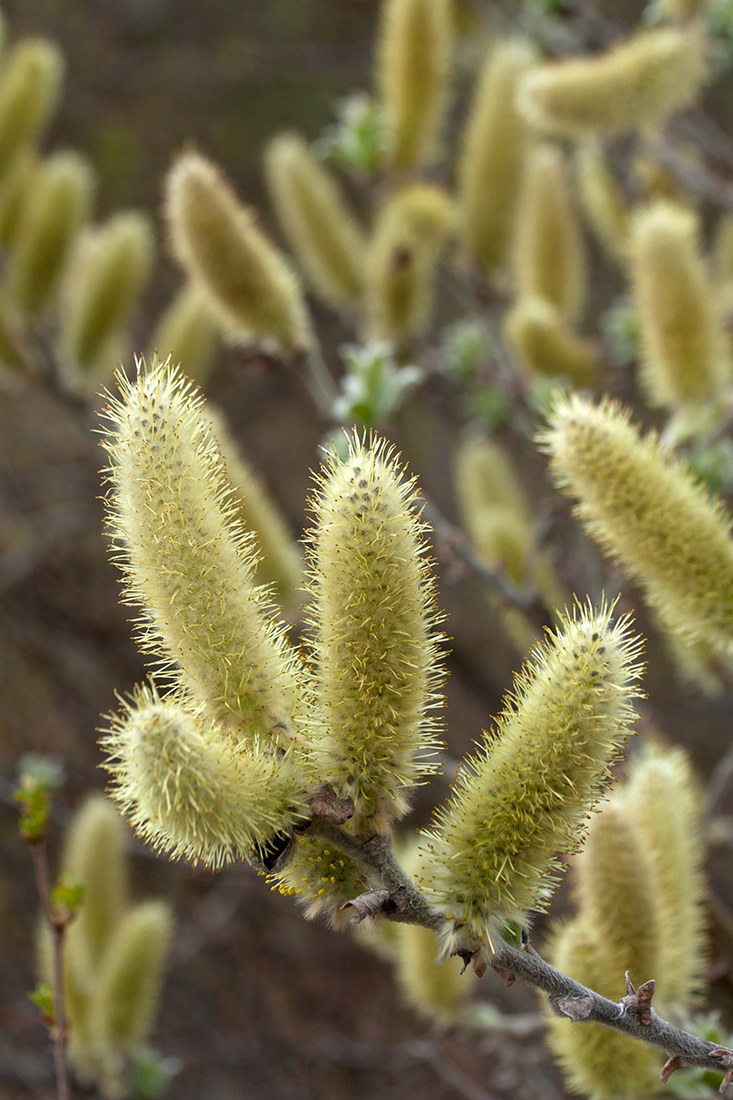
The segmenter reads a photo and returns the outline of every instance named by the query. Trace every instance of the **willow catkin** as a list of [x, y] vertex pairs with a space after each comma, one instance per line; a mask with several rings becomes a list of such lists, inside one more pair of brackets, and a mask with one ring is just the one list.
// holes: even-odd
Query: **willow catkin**
[[218, 342], [219, 328], [205, 296], [198, 287], [191, 283], [185, 283], [178, 292], [158, 320], [152, 343], [162, 361], [169, 357], [173, 363], [180, 364], [185, 373], [200, 384], [204, 384], [214, 363]]
[[566, 377], [580, 388], [593, 386], [600, 372], [600, 363], [595, 349], [590, 342], [575, 334], [555, 307], [547, 301], [538, 297], [520, 298], [506, 314], [504, 328], [508, 345], [515, 354], [521, 367], [531, 376]]
[[63, 58], [57, 46], [49, 40], [34, 37], [23, 40], [14, 45], [5, 59], [0, 77], [0, 180], [10, 171], [18, 155], [36, 142], [49, 122], [59, 100], [64, 68]]
[[446, 104], [448, 79], [452, 48], [451, 8], [449, 0], [382, 0], [380, 28], [377, 50], [376, 82], [382, 104], [387, 135], [389, 160], [397, 170], [406, 171], [421, 167], [430, 160]]
[[288, 351], [302, 351], [311, 342], [310, 325], [297, 279], [285, 260], [258, 227], [252, 210], [242, 205], [219, 169], [209, 160], [197, 153], [187, 153], [179, 158], [169, 173], [166, 184], [165, 214], [173, 253], [189, 277], [206, 295], [210, 305], [227, 333], [237, 342], [272, 339]]
[[490, 277], [508, 261], [512, 242], [521, 180], [528, 140], [528, 126], [514, 103], [519, 80], [529, 67], [532, 55], [529, 46], [520, 41], [498, 42], [490, 51], [480, 74], [462, 139], [462, 150], [458, 166], [458, 193], [457, 198], [458, 232], [463, 252], [474, 261], [486, 277]]
[[597, 405], [574, 394], [558, 401], [550, 415], [548, 426], [538, 437], [541, 448], [550, 456], [550, 470], [557, 485], [576, 501], [575, 512], [603, 550], [620, 562], [628, 574], [641, 585], [649, 603], [656, 608], [668, 630], [691, 641], [702, 640], [725, 655], [733, 643], [733, 548], [730, 518], [721, 501], [713, 501], [681, 461], [661, 445], [654, 431], [642, 436], [630, 422], [630, 414], [614, 401], [604, 399]]
[[582, 311], [586, 287], [585, 249], [571, 183], [562, 150], [556, 145], [539, 144], [530, 151], [525, 169], [517, 214], [517, 228], [513, 249], [517, 298], [542, 298], [557, 309], [560, 315], [567, 320], [577, 318]]
[[731, 374], [730, 356], [722, 325], [718, 300], [699, 247], [696, 215], [670, 202], [658, 201], [640, 212], [633, 221], [629, 249], [631, 278], [641, 333], [641, 382], [651, 404], [673, 407], [683, 404], [708, 402], [720, 395]]
[[578, 150], [576, 157], [576, 176], [580, 205], [588, 223], [605, 253], [617, 263], [625, 264], [628, 254], [627, 244], [631, 220], [630, 210], [618, 181], [614, 175], [607, 159], [595, 144], [583, 143]]
[[453, 207], [445, 192], [441, 188], [428, 184], [415, 184], [403, 188], [388, 199], [379, 213], [365, 260], [366, 293], [365, 297], [367, 334], [370, 339], [404, 341], [417, 334], [429, 324], [433, 301], [433, 285], [436, 266], [453, 228]]
[[269, 189], [279, 223], [301, 267], [317, 294], [326, 302], [336, 308], [358, 304], [363, 289], [363, 257], [366, 244], [364, 235], [346, 204], [345, 199], [332, 174], [317, 161], [302, 138], [296, 134], [283, 134], [274, 139], [267, 148], [265, 160]]
[[555, 135], [576, 138], [613, 134], [661, 125], [667, 117], [693, 100], [707, 75], [704, 38], [698, 31], [671, 27], [643, 31], [598, 56], [551, 62], [537, 67], [523, 78], [518, 95], [518, 105], [529, 121], [541, 131]]
[[436, 750], [434, 710], [442, 700], [437, 690], [441, 677], [433, 582], [414, 481], [405, 478], [390, 447], [380, 439], [361, 440], [356, 434], [349, 438], [348, 457], [343, 461], [332, 455], [320, 478], [313, 501], [315, 524], [308, 537], [313, 655], [316, 668], [319, 714], [316, 749], [321, 769], [340, 794], [355, 800], [353, 828], [369, 833], [386, 831], [393, 820], [405, 814], [413, 785], [434, 768], [429, 756]]
[[491, 953], [491, 940], [509, 922], [527, 923], [528, 911], [544, 910], [556, 886], [561, 854], [575, 851], [584, 834], [586, 818], [610, 779], [609, 764], [617, 757], [635, 717], [632, 701], [638, 693], [640, 639], [632, 634], [628, 617], [611, 623], [611, 609], [606, 604], [595, 610], [590, 605], [561, 616], [559, 628], [533, 650], [491, 734], [487, 734], [479, 752], [461, 767], [448, 802], [437, 811], [422, 848], [419, 882], [429, 899], [446, 917], [445, 949], [448, 953], [460, 947], [484, 956]]

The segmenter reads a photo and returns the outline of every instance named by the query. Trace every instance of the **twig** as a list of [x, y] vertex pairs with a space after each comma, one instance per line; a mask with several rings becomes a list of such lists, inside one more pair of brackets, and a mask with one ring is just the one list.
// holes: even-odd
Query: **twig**
[[52, 958], [54, 997], [53, 1023], [50, 1029], [56, 1074], [58, 1100], [69, 1100], [69, 1081], [67, 1055], [63, 963], [62, 952], [65, 927], [65, 922], [56, 919], [51, 906], [51, 891], [45, 842], [41, 840], [29, 840], [28, 843], [31, 854], [39, 897], [44, 917], [52, 937]]
[[[655, 983], [646, 981], [637, 991], [626, 978], [626, 995], [618, 1002], [611, 1001], [552, 967], [530, 945], [520, 950], [500, 939], [493, 942], [489, 965], [509, 984], [518, 979], [536, 987], [546, 994], [554, 1011], [575, 1021], [592, 1021], [601, 1023], [664, 1050], [669, 1057], [664, 1069], [668, 1076], [675, 1069], [694, 1065], [725, 1074], [723, 1086], [728, 1084], [733, 1073], [733, 1052], [677, 1028], [659, 1017], [650, 1006]], [[315, 821], [312, 828], [355, 862], [365, 873], [372, 887], [383, 886], [387, 903], [398, 888], [403, 890], [405, 902], [399, 909], [386, 905], [382, 912], [387, 919], [422, 926], [437, 932], [445, 926], [445, 918], [430, 905], [398, 861], [390, 837], [382, 835], [361, 839], [347, 832], [341, 827]]]

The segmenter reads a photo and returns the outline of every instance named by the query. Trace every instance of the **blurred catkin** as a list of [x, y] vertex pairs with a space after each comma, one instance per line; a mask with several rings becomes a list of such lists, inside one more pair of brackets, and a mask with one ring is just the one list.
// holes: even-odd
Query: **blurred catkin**
[[363, 291], [363, 258], [366, 245], [365, 237], [347, 206], [345, 199], [332, 174], [318, 162], [300, 135], [287, 133], [275, 138], [268, 147], [265, 160], [269, 189], [279, 223], [301, 267], [317, 294], [333, 308], [357, 305]]
[[191, 283], [185, 283], [159, 319], [153, 339], [153, 347], [159, 354], [162, 361], [169, 357], [176, 366], [180, 364], [188, 377], [203, 385], [208, 377], [216, 355], [219, 329], [206, 297], [197, 286]]
[[80, 911], [69, 931], [69, 938], [81, 938], [91, 968], [97, 968], [127, 904], [126, 830], [122, 820], [111, 802], [102, 795], [94, 795], [89, 797], [77, 812], [67, 833], [62, 860], [62, 869], [84, 883], [85, 891]]
[[656, 881], [655, 908], [658, 914], [659, 940], [658, 989], [665, 1005], [673, 1005], [685, 1012], [703, 987], [706, 970], [704, 848], [702, 833], [702, 800], [687, 755], [680, 749], [662, 749], [652, 745], [633, 759], [627, 780], [620, 792], [625, 810], [648, 849]]
[[135, 906], [126, 913], [103, 961], [96, 979], [90, 1005], [90, 1018], [93, 1034], [100, 1047], [111, 1052], [129, 1053], [148, 1036], [161, 990], [164, 966], [172, 931], [172, 916], [168, 905], [159, 901], [147, 901]]
[[531, 375], [543, 375], [553, 377], [567, 377], [579, 388], [592, 386], [599, 374], [599, 361], [595, 350], [590, 343], [573, 332], [556, 308], [550, 302], [538, 297], [526, 297], [518, 300], [505, 316], [505, 332], [509, 346], [515, 353], [521, 366]]
[[40, 161], [38, 153], [31, 149], [25, 149], [18, 153], [8, 171], [0, 181], [0, 244], [5, 248], [11, 248], [17, 235], [23, 212], [33, 188], [33, 181], [38, 170]]
[[241, 205], [229, 183], [213, 163], [197, 153], [186, 153], [179, 158], [167, 177], [165, 211], [173, 253], [190, 279], [206, 294], [210, 306], [228, 335], [237, 342], [267, 339], [273, 340], [289, 352], [302, 351], [311, 341], [310, 325], [297, 279], [285, 260], [256, 225], [254, 212]]
[[4, 59], [0, 83], [0, 180], [10, 171], [18, 155], [37, 141], [48, 123], [59, 99], [64, 68], [62, 56], [56, 44], [43, 38], [30, 38], [18, 42]]
[[[546, 1016], [548, 1027], [548, 1044], [561, 1065], [566, 1081], [572, 1090], [595, 1100], [635, 1100], [656, 1095], [659, 1090], [659, 1055], [655, 1049], [599, 1023], [581, 1023], [557, 1016], [547, 1011]], [[612, 967], [610, 973], [604, 952], [605, 943], [582, 918], [570, 921], [555, 929], [546, 949], [548, 959], [554, 967], [609, 999], [618, 1000], [624, 993], [623, 973]]]
[[13, 248], [10, 254], [8, 276], [9, 294], [19, 309], [31, 315], [39, 314], [53, 296], [77, 235], [90, 214], [94, 184], [92, 168], [82, 157], [73, 152], [61, 152], [52, 155], [40, 164], [32, 180], [30, 193], [24, 206]]
[[631, 633], [628, 617], [612, 625], [609, 606], [594, 610], [590, 605], [560, 617], [560, 626], [532, 651], [529, 660], [518, 677], [492, 732], [486, 735], [481, 749], [459, 770], [449, 802], [438, 810], [423, 845], [419, 881], [430, 900], [446, 916], [445, 953], [460, 947], [490, 954], [491, 940], [507, 922], [527, 923], [528, 911], [546, 909], [561, 866], [558, 856], [578, 849], [585, 830], [585, 821], [611, 777], [607, 767], [616, 758], [635, 718], [632, 701], [637, 694], [640, 640]]
[[256, 534], [261, 556], [256, 569], [257, 583], [274, 585], [280, 600], [291, 605], [302, 580], [303, 563], [302, 556], [283, 516], [254, 468], [244, 456], [229, 430], [223, 417], [213, 406], [208, 405], [205, 413], [222, 454], [228, 476], [234, 488], [234, 499], [241, 503], [240, 512], [244, 526]]
[[556, 135], [578, 138], [660, 126], [670, 114], [691, 102], [706, 77], [705, 42], [698, 30], [670, 28], [643, 31], [600, 55], [553, 62], [539, 66], [525, 77], [520, 86], [518, 102], [528, 120], [542, 131]]
[[64, 283], [63, 293], [65, 305], [61, 315], [61, 346], [71, 365], [84, 372], [93, 372], [100, 368], [112, 369], [111, 360], [122, 331], [129, 322], [135, 306], [151, 272], [154, 248], [154, 235], [149, 219], [139, 211], [115, 213], [106, 223], [82, 234], [71, 258]]
[[450, 0], [382, 0], [380, 33], [377, 48], [376, 82], [380, 94], [388, 138], [388, 155], [391, 165], [401, 172], [419, 168], [431, 160], [446, 104], [448, 80], [452, 49], [452, 18]]
[[480, 75], [466, 124], [458, 170], [458, 221], [460, 242], [464, 254], [472, 259], [488, 279], [507, 262], [512, 243], [518, 198], [528, 138], [528, 127], [514, 103], [519, 79], [528, 70], [532, 55], [529, 45], [518, 41], [498, 42], [490, 51]]
[[655, 607], [667, 628], [684, 639], [702, 640], [723, 654], [729, 652], [733, 638], [733, 543], [731, 539], [731, 520], [721, 501], [713, 501], [681, 461], [661, 445], [654, 431], [642, 437], [620, 405], [606, 398], [597, 405], [575, 395], [559, 400], [549, 418], [549, 427], [538, 436], [541, 447], [550, 455], [550, 469], [557, 485], [577, 501], [575, 510], [587, 530], [644, 590], [648, 602]]
[[627, 242], [630, 224], [630, 211], [618, 181], [614, 176], [607, 159], [596, 145], [584, 142], [578, 150], [576, 158], [576, 176], [581, 207], [588, 223], [605, 253], [618, 263], [625, 263], [628, 256]]
[[321, 770], [340, 794], [355, 799], [353, 828], [367, 834], [387, 831], [392, 821], [405, 815], [413, 785], [435, 768], [430, 758], [436, 750], [434, 709], [440, 704], [440, 637], [435, 628], [434, 588], [415, 483], [403, 475], [394, 452], [381, 440], [363, 441], [355, 434], [349, 438], [349, 456], [342, 462], [334, 454], [320, 477], [312, 505], [316, 522], [308, 537], [311, 596], [312, 643], [320, 706], [317, 745]]
[[514, 242], [514, 265], [517, 297], [541, 297], [554, 306], [563, 318], [574, 319], [582, 312], [586, 287], [586, 270], [584, 245], [571, 181], [561, 149], [555, 145], [539, 144], [530, 151], [525, 169], [517, 214], [517, 229]]
[[441, 188], [427, 184], [416, 184], [405, 187], [389, 198], [380, 212], [366, 256], [366, 291], [367, 335], [369, 339], [402, 342], [417, 334], [428, 325], [433, 305], [433, 284], [436, 265], [453, 229], [454, 211], [448, 196]]
[[703, 403], [719, 397], [731, 374], [729, 350], [724, 336], [718, 300], [699, 247], [697, 218], [693, 213], [669, 202], [658, 201], [640, 212], [633, 221], [630, 242], [630, 262], [632, 283], [640, 325], [642, 346], [641, 379], [646, 395], [652, 404], [673, 407], [687, 403]]

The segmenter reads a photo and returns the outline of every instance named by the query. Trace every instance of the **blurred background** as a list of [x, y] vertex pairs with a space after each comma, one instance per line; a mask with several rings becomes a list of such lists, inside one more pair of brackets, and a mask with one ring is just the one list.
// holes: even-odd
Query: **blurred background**
[[[542, 1043], [537, 997], [520, 986], [507, 990], [492, 972], [484, 980], [480, 998], [503, 1013], [495, 1028], [476, 1032], [437, 1031], [403, 1002], [388, 965], [349, 937], [304, 921], [292, 899], [282, 897], [244, 866], [213, 875], [154, 858], [131, 838], [135, 891], [165, 896], [175, 906], [177, 933], [154, 1039], [157, 1050], [181, 1064], [165, 1095], [185, 1100], [311, 1100], [391, 1100], [417, 1094], [426, 1100], [561, 1099], [566, 1092]], [[44, 145], [49, 149], [72, 147], [87, 156], [99, 174], [94, 216], [101, 219], [121, 208], [142, 208], [155, 219], [160, 241], [154, 274], [133, 327], [132, 350], [146, 352], [155, 321], [181, 280], [167, 252], [159, 214], [163, 178], [177, 151], [193, 145], [227, 169], [241, 196], [261, 210], [262, 223], [277, 236], [264, 187], [260, 156], [265, 143], [278, 129], [295, 128], [312, 140], [334, 120], [334, 101], [371, 86], [376, 0], [19, 0], [2, 4], [11, 38], [43, 34], [59, 44], [67, 64], [63, 100]], [[26, 994], [34, 984], [33, 935], [37, 902], [28, 854], [19, 839], [12, 793], [18, 758], [29, 752], [56, 754], [67, 779], [53, 815], [52, 852], [72, 810], [87, 791], [105, 786], [95, 732], [103, 715], [144, 675], [102, 536], [100, 454], [92, 428], [42, 384], [28, 379], [0, 392], [0, 1099], [53, 1098], [53, 1065], [45, 1030]], [[298, 536], [303, 530], [310, 469], [315, 467], [324, 426], [295, 372], [268, 357], [222, 351], [207, 387]], [[439, 602], [448, 609], [453, 648], [447, 682], [446, 737], [450, 759], [460, 759], [498, 710], [517, 658], [493, 626], [476, 580], [436, 545], [441, 563]], [[705, 782], [715, 775], [723, 805], [732, 790], [716, 768], [730, 742], [733, 707], [725, 693], [710, 697], [680, 681], [642, 608], [639, 627], [650, 636], [645, 712], [670, 740], [688, 747]], [[426, 492], [452, 522], [456, 522], [449, 461], [464, 411], [454, 389], [436, 376], [402, 412], [393, 434]], [[714, 997], [729, 1013], [733, 1002], [733, 894], [727, 850], [710, 857], [716, 896]], [[516, 4], [459, 3], [465, 33], [462, 83], [491, 23], [500, 31], [512, 26]], [[590, 4], [589, 26], [636, 22], [643, 4]], [[349, 334], [315, 304], [327, 363], [337, 371], [336, 349]], [[445, 779], [420, 792], [412, 822], [422, 825], [445, 792]], [[528, 483], [540, 484], [543, 462], [529, 449], [518, 457]], [[547, 524], [567, 524], [568, 510], [556, 499], [545, 503]], [[724, 96], [713, 87], [709, 110], [723, 126]], [[607, 275], [599, 269], [597, 298], [605, 297]]]

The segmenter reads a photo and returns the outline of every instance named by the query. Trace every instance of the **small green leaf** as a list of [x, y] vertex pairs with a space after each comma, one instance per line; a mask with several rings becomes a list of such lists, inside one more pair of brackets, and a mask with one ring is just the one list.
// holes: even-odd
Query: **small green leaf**
[[57, 926], [64, 926], [73, 920], [77, 913], [83, 899], [86, 887], [82, 880], [68, 874], [62, 874], [58, 881], [51, 891], [51, 906]]
[[53, 987], [49, 983], [40, 982], [28, 995], [31, 1000], [40, 1010], [44, 1021], [49, 1027], [54, 1025], [55, 1019], [55, 995]]

